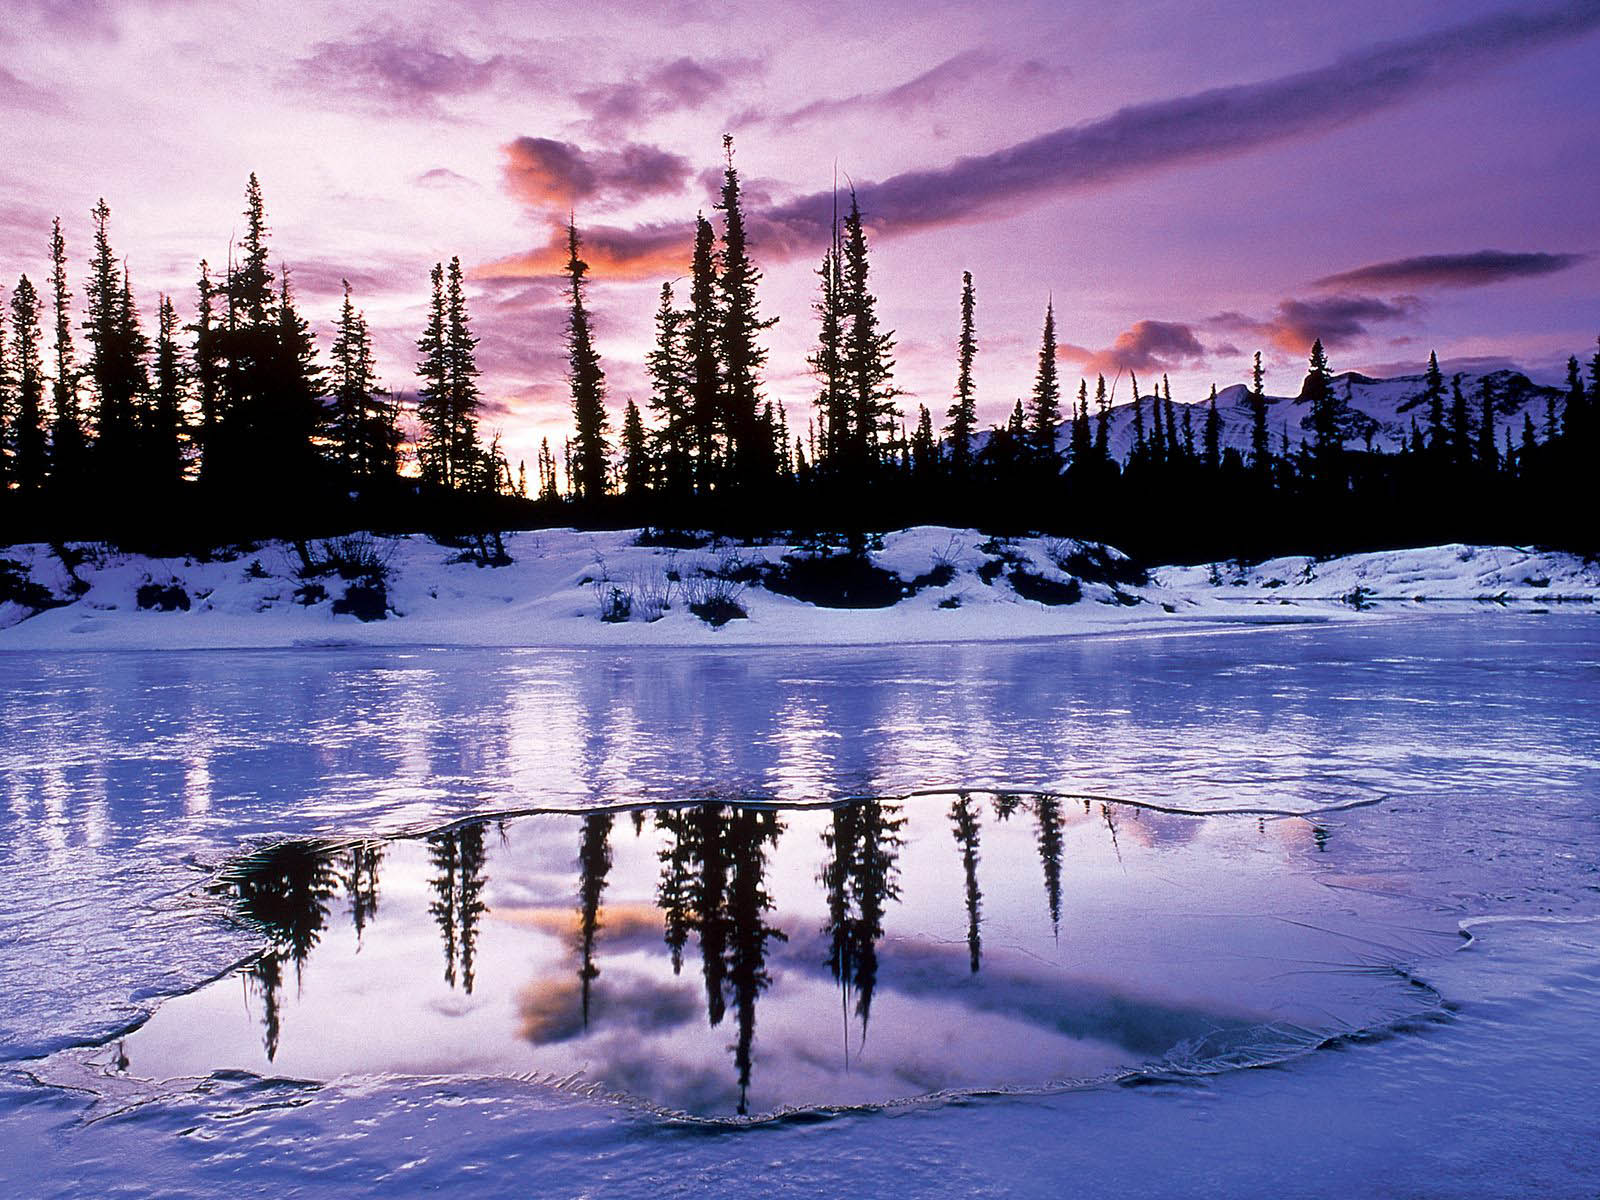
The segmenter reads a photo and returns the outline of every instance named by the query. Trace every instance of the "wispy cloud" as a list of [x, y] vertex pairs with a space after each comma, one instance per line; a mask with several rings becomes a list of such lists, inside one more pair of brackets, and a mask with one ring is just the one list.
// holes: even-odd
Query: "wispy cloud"
[[516, 198], [536, 209], [563, 211], [583, 201], [598, 207], [630, 203], [651, 195], [679, 191], [691, 177], [692, 169], [688, 159], [655, 146], [633, 143], [602, 151], [586, 151], [571, 142], [523, 136], [506, 145], [505, 178], [509, 189]]
[[1482, 250], [1475, 252], [1416, 256], [1371, 264], [1315, 280], [1315, 286], [1330, 288], [1454, 288], [1482, 286], [1513, 279], [1545, 276], [1565, 270], [1586, 260], [1588, 255], [1572, 253], [1521, 252]]
[[[1600, 30], [1600, 5], [1587, 0], [1569, 2], [1505, 12], [1412, 39], [1381, 43], [1321, 67], [1255, 83], [1227, 86], [1176, 98], [1129, 106], [1098, 120], [1065, 127], [995, 152], [963, 158], [947, 166], [907, 172], [858, 187], [863, 212], [880, 235], [967, 221], [1017, 208], [1041, 196], [1093, 189], [1189, 162], [1214, 161], [1260, 147], [1329, 131], [1439, 89], [1462, 86], [1519, 56]], [[828, 236], [832, 193], [817, 191], [751, 216], [751, 243], [771, 257], [813, 252]], [[608, 231], [617, 266], [625, 268], [633, 256], [654, 257], [661, 247], [661, 227]], [[673, 236], [686, 241], [691, 227], [686, 221]]]
[[1209, 352], [1190, 324], [1146, 319], [1138, 321], [1117, 336], [1111, 347], [1098, 351], [1065, 344], [1058, 348], [1058, 357], [1078, 364], [1085, 374], [1103, 373], [1110, 375], [1125, 370], [1156, 372], [1176, 370], [1188, 365], [1196, 365], [1208, 359]]
[[727, 92], [733, 83], [754, 74], [760, 67], [759, 60], [744, 58], [701, 60], [685, 56], [650, 67], [630, 79], [583, 89], [575, 97], [586, 114], [586, 126], [591, 133], [606, 136], [632, 129], [650, 118], [674, 112], [697, 109], [714, 98]]
[[1291, 298], [1280, 301], [1274, 313], [1267, 318], [1254, 318], [1238, 312], [1225, 312], [1210, 319], [1207, 324], [1213, 328], [1228, 332], [1251, 335], [1281, 351], [1297, 355], [1306, 353], [1315, 339], [1320, 339], [1327, 350], [1344, 347], [1368, 338], [1374, 326], [1416, 318], [1423, 306], [1413, 297], [1397, 297], [1389, 300], [1357, 295], [1338, 295], [1308, 299]]
[[839, 115], [859, 118], [865, 115], [904, 115], [924, 109], [957, 94], [983, 76], [1000, 76], [1036, 87], [1047, 77], [1036, 62], [1030, 61], [1009, 72], [1001, 69], [994, 54], [981, 48], [958, 53], [907, 81], [888, 88], [820, 99], [793, 110], [765, 117], [751, 113], [751, 119], [764, 120], [779, 128], [791, 128], [819, 119]]
[[499, 53], [480, 55], [411, 32], [371, 27], [350, 38], [319, 42], [290, 68], [293, 81], [312, 90], [358, 100], [364, 107], [434, 115], [441, 99], [471, 95], [502, 84], [536, 86], [549, 83], [552, 74], [547, 66], [521, 54]]

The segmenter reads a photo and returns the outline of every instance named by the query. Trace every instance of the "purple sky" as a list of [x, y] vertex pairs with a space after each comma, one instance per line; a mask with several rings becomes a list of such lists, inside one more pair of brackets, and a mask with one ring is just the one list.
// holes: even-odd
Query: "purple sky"
[[998, 421], [1031, 381], [1045, 297], [1054, 294], [1065, 371], [1168, 373], [1179, 398], [1244, 379], [1251, 351], [1264, 350], [1271, 391], [1297, 388], [1307, 343], [1320, 334], [1337, 369], [1414, 370], [1435, 346], [1446, 363], [1509, 360], [1547, 376], [1600, 332], [1600, 3], [1229, 0], [1132, 3], [705, 3], [268, 5], [250, 2], [7, 0], [0, 55], [0, 279], [44, 278], [50, 216], [62, 215], [80, 294], [91, 205], [103, 194], [143, 303], [168, 290], [190, 306], [197, 259], [224, 262], [251, 169], [263, 182], [277, 259], [290, 264], [307, 314], [325, 329], [346, 276], [374, 327], [386, 383], [409, 392], [430, 263], [459, 253], [468, 270], [490, 412], [514, 462], [568, 427], [555, 225], [574, 207], [595, 269], [595, 324], [614, 408], [648, 395], [641, 370], [660, 282], [685, 273], [693, 213], [712, 202], [724, 130], [735, 133], [771, 329], [768, 390], [803, 425], [814, 389], [803, 362], [814, 336], [812, 274], [825, 242], [833, 168], [856, 182], [874, 234], [873, 274], [886, 322], [898, 330], [899, 385], [941, 415], [951, 392], [960, 271], [973, 270], [978, 294], [980, 411]]

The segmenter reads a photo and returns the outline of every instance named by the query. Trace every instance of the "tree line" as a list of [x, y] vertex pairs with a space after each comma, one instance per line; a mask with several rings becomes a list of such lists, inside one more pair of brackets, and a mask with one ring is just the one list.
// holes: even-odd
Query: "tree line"
[[1496, 413], [1515, 403], [1484, 377], [1471, 397], [1429, 357], [1418, 421], [1397, 452], [1350, 445], [1363, 431], [1317, 340], [1301, 388], [1303, 420], [1274, 422], [1259, 351], [1251, 367], [1249, 450], [1225, 445], [1217, 402], [1175, 404], [1165, 376], [1147, 391], [1131, 376], [1131, 441], [1119, 454], [1110, 439], [1115, 386], [1102, 375], [1063, 394], [1053, 301], [1045, 305], [1034, 384], [1003, 422], [984, 431], [977, 422], [977, 296], [971, 271], [961, 275], [952, 397], [940, 417], [923, 402], [904, 410], [895, 380], [895, 332], [884, 325], [873, 290], [867, 225], [853, 188], [817, 269], [816, 342], [806, 362], [817, 384], [802, 425], [766, 388], [759, 270], [750, 253], [740, 176], [727, 137], [717, 223], [698, 213], [687, 282], [661, 284], [644, 408], [628, 397], [615, 431], [588, 302], [588, 268], [575, 218], [567, 224], [567, 370], [573, 426], [559, 453], [543, 440], [532, 484], [482, 428], [476, 345], [459, 258], [434, 265], [410, 413], [378, 377], [370, 332], [347, 284], [325, 361], [297, 304], [289, 269], [272, 265], [264, 201], [254, 174], [247, 185], [243, 235], [220, 271], [200, 260], [191, 320], [183, 324], [172, 296], [159, 296], [153, 338], [144, 330], [129, 271], [112, 249], [108, 205], [95, 205], [81, 312], [76, 311], [59, 219], [52, 229], [47, 293], [20, 277], [0, 331], [0, 513], [18, 537], [177, 535], [224, 540], [342, 526], [649, 524], [747, 533], [859, 533], [924, 521], [1104, 537], [1146, 556], [1187, 559], [1451, 540], [1543, 541], [1594, 550], [1586, 468], [1600, 450], [1600, 350], [1586, 366], [1570, 359], [1564, 400], [1550, 400], [1540, 428], [1527, 416], [1519, 439], [1496, 443]]

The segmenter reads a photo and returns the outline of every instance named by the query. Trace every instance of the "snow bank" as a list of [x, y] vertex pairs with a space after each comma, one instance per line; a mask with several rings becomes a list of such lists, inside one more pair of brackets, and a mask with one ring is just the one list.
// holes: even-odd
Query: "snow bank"
[[[533, 531], [507, 535], [508, 566], [478, 566], [463, 551], [421, 536], [355, 538], [358, 554], [381, 564], [385, 587], [375, 594], [361, 570], [303, 575], [298, 554], [281, 542], [210, 558], [155, 558], [75, 544], [71, 568], [42, 544], [0, 549], [0, 649], [188, 649], [360, 644], [599, 646], [845, 645], [995, 640], [1263, 623], [1371, 619], [1373, 602], [1423, 600], [1592, 603], [1600, 594], [1600, 568], [1569, 555], [1455, 546], [1318, 561], [1286, 557], [1247, 567], [1223, 564], [1139, 572], [1115, 549], [1066, 539], [994, 539], [964, 528], [919, 527], [885, 535], [869, 548], [870, 564], [840, 577], [819, 547], [708, 541], [691, 549], [642, 544], [638, 532]], [[875, 603], [882, 607], [833, 607], [840, 602]]]

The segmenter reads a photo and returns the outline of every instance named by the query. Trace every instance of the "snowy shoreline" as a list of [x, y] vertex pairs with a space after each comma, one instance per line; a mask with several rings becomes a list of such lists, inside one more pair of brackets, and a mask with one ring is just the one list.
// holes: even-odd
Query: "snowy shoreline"
[[[1016, 641], [1089, 635], [1173, 633], [1358, 620], [1504, 607], [1526, 612], [1560, 604], [1600, 613], [1600, 565], [1566, 553], [1455, 545], [1352, 555], [1321, 561], [1303, 557], [1156, 569], [1143, 577], [1114, 549], [1067, 539], [994, 539], [967, 529], [918, 527], [885, 535], [869, 548], [870, 567], [841, 581], [818, 567], [819, 552], [790, 545], [740, 545], [720, 541], [693, 548], [641, 545], [638, 531], [541, 530], [507, 535], [508, 566], [478, 566], [462, 550], [421, 535], [340, 539], [310, 547], [323, 570], [307, 576], [293, 547], [274, 541], [209, 560], [148, 557], [75, 544], [72, 571], [48, 547], [29, 543], [0, 549], [0, 650], [176, 650], [362, 646], [494, 646], [537, 648], [809, 647]], [[869, 592], [874, 607], [829, 607], [839, 589]], [[371, 621], [336, 609], [363, 609], [362, 598]], [[702, 615], [734, 617], [713, 626]]]

